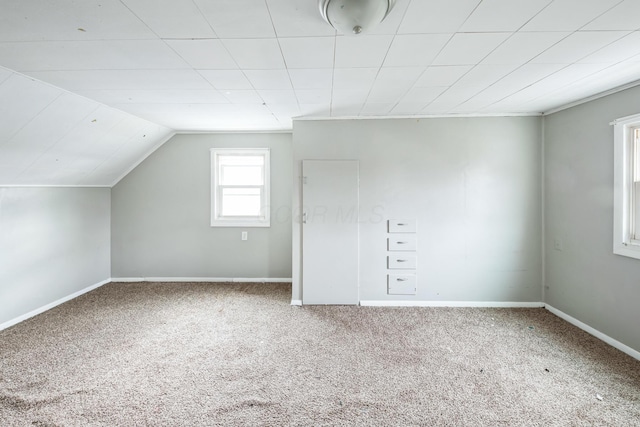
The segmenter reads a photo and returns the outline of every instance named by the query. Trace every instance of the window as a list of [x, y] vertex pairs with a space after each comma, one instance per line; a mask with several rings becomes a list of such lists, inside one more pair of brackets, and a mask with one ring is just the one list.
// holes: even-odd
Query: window
[[270, 171], [269, 149], [211, 149], [212, 172], [211, 177], [211, 226], [218, 227], [270, 227], [270, 222], [270, 191], [269, 187]]
[[614, 128], [614, 243], [613, 251], [617, 254], [640, 259], [640, 115], [636, 115], [619, 119], [613, 122]]

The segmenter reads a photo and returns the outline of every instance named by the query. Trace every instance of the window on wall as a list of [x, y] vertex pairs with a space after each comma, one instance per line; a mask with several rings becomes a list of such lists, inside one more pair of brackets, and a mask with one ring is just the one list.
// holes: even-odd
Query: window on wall
[[270, 204], [270, 158], [268, 149], [211, 149], [211, 226], [218, 227], [270, 227], [270, 222], [269, 208]]
[[613, 123], [614, 127], [614, 243], [613, 251], [617, 254], [640, 259], [640, 114], [615, 120]]

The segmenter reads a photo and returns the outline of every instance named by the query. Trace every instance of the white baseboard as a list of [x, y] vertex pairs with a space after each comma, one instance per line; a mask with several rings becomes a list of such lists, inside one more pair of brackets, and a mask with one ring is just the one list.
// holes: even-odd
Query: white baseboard
[[70, 300], [71, 300], [111, 282], [111, 279], [107, 279], [102, 281], [52, 302], [13, 319], [0, 324], [0, 331], [8, 328], [23, 321], [49, 310]]
[[291, 283], [293, 279], [289, 278], [230, 278], [208, 277], [123, 277], [119, 278], [112, 278], [111, 282], [202, 282], [225, 283]]
[[479, 308], [483, 307], [488, 308], [542, 308], [546, 305], [541, 302], [507, 302], [475, 301], [421, 301], [399, 300], [364, 300], [359, 302], [361, 306], [395, 307], [474, 307]]
[[294, 306], [302, 306], [303, 304], [302, 305], [302, 300], [291, 300], [291, 305]]
[[640, 361], [640, 352], [622, 343], [599, 331], [588, 325], [565, 313], [547, 304], [545, 308], [552, 313], [557, 316], [581, 329], [619, 350]]

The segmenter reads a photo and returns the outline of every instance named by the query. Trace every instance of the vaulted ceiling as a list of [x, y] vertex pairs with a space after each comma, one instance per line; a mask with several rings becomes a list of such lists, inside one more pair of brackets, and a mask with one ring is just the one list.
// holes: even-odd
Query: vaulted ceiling
[[399, 0], [387, 19], [370, 33], [353, 37], [337, 34], [321, 17], [315, 0], [0, 0], [0, 125], [0, 184], [111, 185], [146, 153], [176, 131], [255, 130], [288, 130], [296, 116], [418, 116], [464, 114], [538, 114], [640, 79], [640, 0]]

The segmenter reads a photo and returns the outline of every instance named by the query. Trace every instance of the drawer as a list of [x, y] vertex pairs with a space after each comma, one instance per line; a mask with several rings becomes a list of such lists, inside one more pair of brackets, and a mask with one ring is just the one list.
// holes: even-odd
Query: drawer
[[415, 269], [417, 260], [415, 255], [388, 255], [388, 269]]
[[417, 235], [408, 234], [408, 235], [397, 236], [393, 236], [388, 238], [388, 251], [417, 251]]
[[388, 233], [416, 233], [416, 220], [388, 220]]
[[388, 277], [388, 295], [416, 295], [416, 285], [417, 281], [415, 275], [401, 274], [403, 275], [389, 274]]

